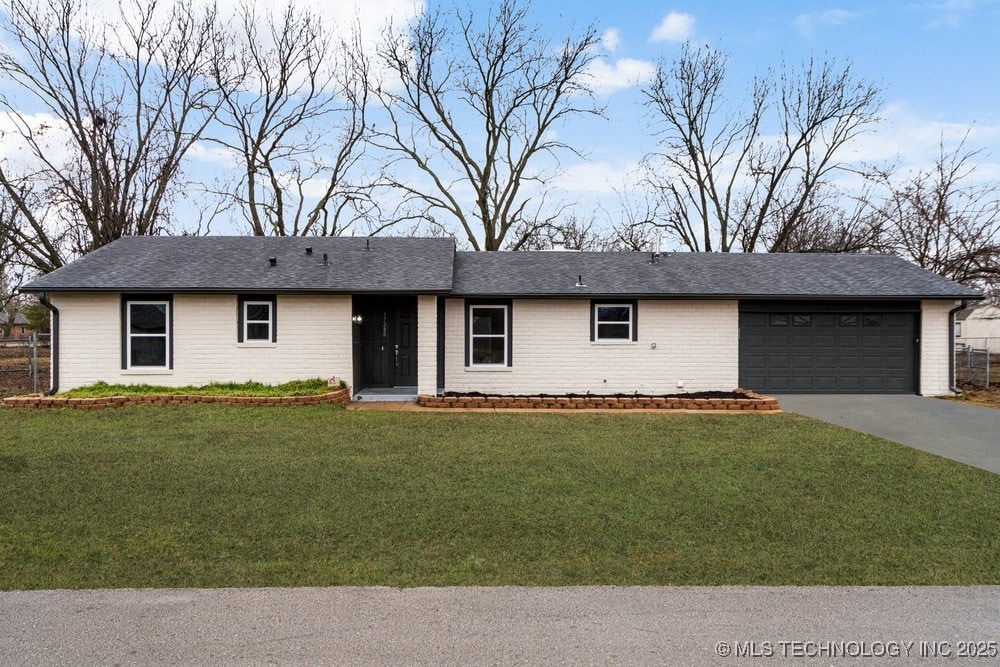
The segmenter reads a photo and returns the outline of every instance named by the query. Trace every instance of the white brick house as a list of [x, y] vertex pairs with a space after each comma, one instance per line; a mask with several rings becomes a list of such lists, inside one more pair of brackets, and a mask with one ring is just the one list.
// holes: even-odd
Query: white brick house
[[878, 392], [944, 394], [950, 387], [951, 314], [958, 302], [980, 298], [977, 293], [894, 257], [873, 255], [775, 255], [540, 252], [457, 253], [452, 240], [385, 238], [140, 237], [122, 239], [26, 286], [54, 311], [53, 389], [64, 390], [95, 382], [182, 385], [254, 380], [272, 383], [311, 377], [343, 377], [353, 388], [401, 393], [476, 392], [495, 394], [665, 394], [745, 388], [774, 393]]

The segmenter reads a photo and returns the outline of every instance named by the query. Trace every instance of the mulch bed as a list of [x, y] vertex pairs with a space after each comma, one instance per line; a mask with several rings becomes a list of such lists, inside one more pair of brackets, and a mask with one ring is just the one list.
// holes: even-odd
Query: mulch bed
[[449, 392], [442, 396], [418, 395], [418, 404], [424, 407], [471, 409], [622, 409], [742, 411], [778, 411], [780, 407], [777, 399], [760, 395], [748, 390], [737, 389], [731, 392], [702, 392], [683, 394], [645, 395], [634, 394], [592, 395], [569, 394], [559, 395], [540, 394], [532, 395], [488, 395], [476, 392], [463, 393]]

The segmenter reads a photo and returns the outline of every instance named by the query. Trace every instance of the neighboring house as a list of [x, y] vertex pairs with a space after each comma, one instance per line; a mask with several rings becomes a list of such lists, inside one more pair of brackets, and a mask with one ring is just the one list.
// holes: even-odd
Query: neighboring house
[[26, 317], [20, 313], [14, 316], [13, 323], [10, 323], [10, 319], [7, 313], [0, 312], [0, 338], [4, 333], [10, 338], [29, 338], [35, 332], [30, 326]]
[[995, 352], [1000, 352], [1000, 306], [986, 304], [961, 310], [955, 316], [955, 342], [977, 348], [985, 348]]
[[378, 388], [430, 394], [445, 391], [513, 394], [616, 393], [656, 394], [744, 388], [770, 392], [876, 392], [946, 394], [951, 383], [951, 314], [958, 300], [979, 299], [978, 293], [889, 255], [530, 252], [457, 252], [451, 239], [372, 238], [138, 237], [121, 239], [23, 287], [54, 306], [54, 382], [62, 390], [95, 382], [179, 385], [255, 380], [272, 383], [307, 377], [340, 377], [357, 390]]

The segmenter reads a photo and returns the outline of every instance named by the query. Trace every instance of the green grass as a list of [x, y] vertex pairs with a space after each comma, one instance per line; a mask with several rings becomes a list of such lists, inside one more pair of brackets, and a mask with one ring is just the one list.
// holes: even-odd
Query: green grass
[[256, 409], [217, 405], [116, 408], [97, 412], [3, 410], [0, 422], [0, 589], [123, 587], [344, 585], [813, 584], [999, 584], [1000, 571], [1000, 476], [796, 415], [504, 414], [353, 412], [327, 406]]
[[[107, 397], [156, 394], [171, 395], [208, 395], [265, 397], [298, 396], [324, 394], [331, 391], [325, 379], [313, 379], [293, 381], [277, 385], [269, 385], [257, 382], [235, 383], [214, 383], [198, 387], [194, 386], [172, 387], [141, 384], [133, 385], [110, 385], [103, 382], [76, 388], [60, 394], [61, 397], [76, 398], [103, 398]], [[341, 382], [341, 388], [346, 386]]]

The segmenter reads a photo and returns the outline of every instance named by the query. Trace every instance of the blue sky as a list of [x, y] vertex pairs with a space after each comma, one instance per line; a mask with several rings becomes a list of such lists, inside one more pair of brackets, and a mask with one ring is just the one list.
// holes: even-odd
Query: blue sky
[[[623, 59], [654, 63], [662, 57], [669, 61], [678, 54], [685, 39], [730, 53], [729, 76], [733, 92], [745, 90], [754, 76], [785, 63], [798, 64], [812, 57], [850, 62], [856, 74], [879, 83], [885, 95], [884, 122], [852, 147], [852, 158], [871, 161], [894, 161], [906, 168], [918, 168], [934, 160], [941, 136], [949, 147], [958, 144], [969, 127], [973, 128], [966, 146], [981, 149], [979, 177], [1000, 179], [1000, 3], [993, 1], [957, 0], [941, 2], [710, 2], [679, 4], [656, 2], [611, 3], [582, 0], [571, 4], [535, 3], [536, 16], [553, 31], [568, 23], [585, 24], [592, 19], [602, 32], [610, 30], [614, 47], [601, 56], [610, 69]], [[627, 86], [608, 95], [610, 122], [601, 133], [586, 127], [590, 156], [588, 167], [570, 167], [566, 181], [593, 189], [602, 176], [611, 178], [615, 170], [640, 157], [650, 147], [638, 88]]]
[[[885, 96], [884, 122], [854, 143], [845, 157], [853, 161], [896, 162], [905, 170], [929, 165], [935, 157], [941, 137], [952, 148], [973, 128], [966, 147], [981, 150], [978, 177], [1000, 181], [1000, 0], [886, 1], [855, 2], [729, 1], [676, 3], [666, 2], [576, 0], [572, 2], [534, 1], [530, 15], [544, 32], [556, 38], [574, 28], [578, 31], [592, 23], [605, 38], [593, 70], [599, 91], [599, 102], [607, 105], [607, 119], [580, 119], [558, 130], [561, 137], [586, 153], [582, 159], [564, 155], [558, 180], [563, 200], [577, 203], [583, 217], [600, 206], [615, 207], [614, 188], [623, 188], [640, 159], [653, 148], [640, 88], [659, 58], [674, 59], [685, 40], [729, 52], [729, 87], [737, 101], [754, 76], [784, 63], [797, 64], [811, 57], [851, 62], [857, 75], [879, 82]], [[391, 16], [397, 24], [408, 20], [424, 6], [411, 0], [300, 0], [342, 26], [358, 19], [367, 42], [374, 42]], [[228, 159], [206, 145], [194, 153], [187, 172], [193, 176], [216, 173]], [[117, 2], [95, 0], [106, 18], [113, 22], [123, 10]], [[214, 233], [246, 233], [237, 223], [213, 226]], [[18, 148], [10, 142], [0, 148], [0, 159], [17, 157]], [[222, 14], [231, 13], [238, 0], [219, 0]]]

